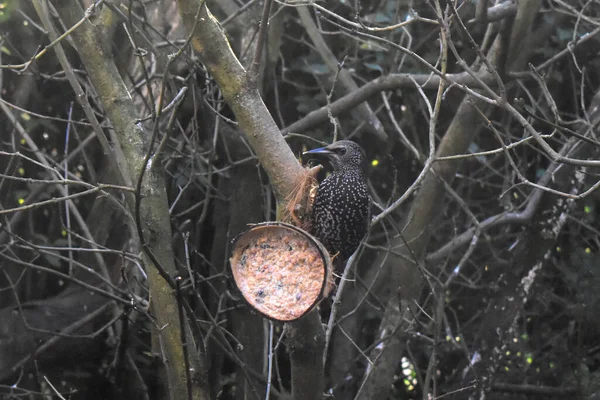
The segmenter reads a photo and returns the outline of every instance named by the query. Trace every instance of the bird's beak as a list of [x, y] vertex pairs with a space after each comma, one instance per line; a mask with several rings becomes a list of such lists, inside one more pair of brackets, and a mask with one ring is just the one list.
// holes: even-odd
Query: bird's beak
[[321, 147], [323, 148], [319, 148], [310, 150], [303, 152], [303, 156], [305, 154], [332, 154], [333, 152], [326, 147]]

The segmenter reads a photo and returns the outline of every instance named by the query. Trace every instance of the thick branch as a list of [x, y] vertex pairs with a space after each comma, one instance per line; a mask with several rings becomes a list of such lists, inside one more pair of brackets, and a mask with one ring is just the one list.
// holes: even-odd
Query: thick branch
[[[492, 387], [496, 374], [505, 354], [501, 349], [512, 339], [518, 322], [523, 314], [523, 309], [534, 293], [533, 288], [538, 276], [543, 275], [541, 270], [552, 260], [552, 253], [556, 246], [556, 242], [576, 203], [573, 199], [565, 199], [540, 190], [540, 205], [533, 216], [530, 228], [522, 233], [513, 252], [511, 264], [497, 281], [495, 295], [491, 298], [481, 323], [481, 328], [473, 346], [474, 350], [481, 355], [480, 361], [471, 366], [463, 365], [466, 370], [473, 372], [481, 382], [478, 398], [483, 398]], [[568, 165], [556, 165], [556, 170], [552, 172], [548, 185], [553, 186], [562, 191], [576, 194], [582, 191], [585, 184], [586, 173], [581, 173], [579, 167]], [[599, 151], [597, 147], [579, 139], [573, 138], [562, 147], [564, 152], [570, 156], [585, 159], [597, 159]], [[600, 119], [600, 91], [595, 94], [588, 108], [589, 122], [597, 136]], [[584, 134], [589, 127], [585, 126], [580, 133]], [[464, 380], [473, 378], [470, 373]]]
[[[233, 53], [221, 27], [205, 5], [197, 0], [177, 0], [185, 27], [192, 35], [192, 45], [209, 72], [219, 86], [225, 99], [233, 111], [240, 128], [258, 157], [261, 164], [267, 173], [278, 201], [278, 210], [295, 188], [304, 171], [284, 139], [263, 102], [256, 87], [252, 85], [252, 80]], [[323, 373], [322, 356], [324, 345], [324, 332], [318, 312], [315, 310], [306, 316], [288, 326], [289, 334], [295, 338], [295, 347], [304, 351], [292, 351], [291, 357], [292, 367], [292, 390], [295, 399], [314, 399], [322, 397], [323, 387]]]
[[[435, 164], [425, 178], [412, 204], [403, 232], [403, 237], [390, 242], [391, 248], [400, 248], [404, 257], [389, 256], [387, 260], [382, 255], [373, 264], [386, 263], [390, 271], [386, 278], [385, 286], [391, 291], [396, 291], [402, 296], [391, 295], [379, 330], [382, 340], [390, 332], [398, 331], [371, 353], [371, 360], [376, 364], [367, 373], [358, 398], [363, 399], [385, 397], [393, 380], [397, 362], [397, 357], [404, 349], [400, 334], [406, 328], [401, 326], [404, 317], [410, 319], [418, 310], [409, 311], [423, 288], [425, 283], [422, 275], [418, 269], [422, 266], [406, 260], [421, 262], [431, 233], [431, 229], [441, 207], [445, 192], [444, 182], [451, 184], [461, 164], [461, 161], [444, 161]], [[477, 132], [477, 127], [481, 125], [481, 118], [477, 108], [485, 112], [489, 107], [481, 100], [466, 97], [461, 103], [436, 152], [436, 157], [465, 153]], [[498, 61], [498, 56], [504, 52], [504, 43], [501, 34], [496, 40], [488, 55], [489, 62], [494, 66]], [[519, 6], [528, 13], [538, 0], [523, 2]], [[515, 26], [513, 31], [522, 31], [522, 26]], [[526, 59], [527, 51], [525, 55], [520, 59]], [[524, 22], [527, 18], [518, 20]], [[511, 66], [518, 69], [518, 65]], [[485, 72], [485, 67], [480, 72]]]
[[[112, 52], [105, 37], [105, 29], [100, 21], [96, 21], [96, 26], [87, 20], [77, 29], [71, 35], [80, 57], [116, 134], [118, 140], [128, 164], [129, 181], [135, 181], [144, 166], [144, 160], [147, 149], [147, 137], [140, 124], [136, 122], [137, 114], [130, 96], [111, 57]], [[171, 398], [188, 398], [186, 372], [182, 344], [177, 302], [172, 289], [162, 278], [148, 256], [144, 252], [144, 262], [147, 267], [151, 298], [157, 329], [155, 333], [160, 339], [168, 367], [168, 386]], [[150, 250], [162, 266], [167, 274], [173, 276], [177, 273], [171, 243], [170, 219], [164, 179], [159, 168], [148, 168], [146, 178], [142, 188], [141, 213], [144, 234]], [[72, 27], [85, 14], [76, 0], [57, 0], [53, 3], [65, 24]], [[191, 367], [198, 373], [197, 382], [206, 382], [197, 349], [190, 348]], [[208, 398], [207, 389], [201, 385], [194, 385], [193, 399]], [[127, 198], [131, 211], [135, 208], [135, 200], [131, 196]]]
[[[322, 123], [328, 121], [328, 111], [331, 110], [331, 115], [335, 117], [345, 112], [349, 112], [358, 105], [383, 91], [392, 90], [400, 88], [416, 88], [417, 85], [424, 89], [437, 89], [441, 80], [440, 76], [432, 74], [391, 74], [376, 79], [366, 84], [328, 105], [320, 108], [311, 112], [301, 119], [282, 129], [282, 133], [301, 133], [313, 128]], [[446, 75], [447, 81], [449, 86], [456, 84], [464, 85], [472, 88], [476, 88], [480, 86], [479, 82], [465, 72], [463, 73]], [[493, 84], [493, 77], [489, 75], [482, 78], [486, 83]]]
[[[329, 47], [320, 33], [311, 15], [307, 6], [297, 7], [297, 11], [304, 26], [311, 40], [315, 46], [321, 57], [329, 69], [331, 74], [335, 75], [339, 68], [339, 73], [338, 77], [340, 87], [345, 94], [353, 93], [358, 90], [358, 86], [347, 69], [339, 66], [339, 62]], [[366, 120], [365, 129], [379, 140], [385, 142], [388, 138], [381, 123], [371, 108], [368, 103], [362, 103], [357, 107], [357, 111], [362, 119]]]
[[[279, 202], [285, 199], [294, 189], [298, 180], [301, 176], [303, 169], [288, 146], [267, 109], [257, 89], [250, 84], [249, 77], [244, 69], [235, 56], [219, 23], [204, 5], [198, 14], [199, 0], [178, 0], [179, 9], [187, 30], [193, 35], [192, 45], [209, 72], [218, 84], [223, 96], [233, 111], [240, 128], [255, 152], [268, 175]], [[196, 17], [197, 13], [199, 20], [197, 24]]]

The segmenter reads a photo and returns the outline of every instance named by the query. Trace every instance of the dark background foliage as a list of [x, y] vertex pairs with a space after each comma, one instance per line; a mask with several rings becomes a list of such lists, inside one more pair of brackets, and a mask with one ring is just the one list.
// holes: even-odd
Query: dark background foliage
[[[600, 254], [597, 191], [597, 165], [556, 159], [532, 137], [531, 129], [543, 135], [552, 150], [576, 160], [598, 160], [600, 6], [595, 1], [441, 2], [395, 0], [358, 2], [330, 0], [307, 6], [274, 2], [256, 84], [266, 105], [294, 154], [345, 137], [360, 143], [367, 153], [375, 221], [349, 272], [340, 304], [326, 298], [319, 310], [324, 325], [336, 309], [335, 326], [327, 328], [328, 346], [324, 392], [336, 398], [468, 398], [480, 392], [493, 399], [596, 398], [600, 395]], [[90, 78], [81, 51], [70, 36], [60, 40], [71, 67], [66, 68], [49, 44], [48, 30], [39, 15], [45, 13], [59, 34], [72, 27], [60, 11], [60, 2], [0, 0], [0, 387], [0, 398], [141, 399], [166, 397], [165, 357], [154, 333], [162, 328], [149, 305], [154, 302], [133, 209], [126, 205], [140, 174], [132, 170], [132, 184], [120, 181], [113, 157], [105, 150], [68, 77], [73, 74], [110, 144], [117, 146], [118, 130], [105, 111], [104, 92]], [[213, 398], [266, 398], [288, 398], [294, 384], [290, 358], [294, 343], [283, 324], [266, 322], [244, 303], [230, 281], [227, 267], [231, 240], [251, 223], [276, 219], [276, 198], [266, 172], [207, 67], [193, 52], [174, 1], [106, 1], [88, 19], [99, 29], [108, 60], [113, 58], [147, 137], [138, 144], [142, 153], [158, 149], [160, 167], [168, 200], [176, 274], [180, 279], [178, 299], [187, 298], [197, 329], [190, 331], [205, 368], [188, 379], [193, 386], [202, 380]], [[239, 61], [249, 69], [256, 50], [264, 1], [206, 2], [224, 30]], [[438, 193], [430, 202], [424, 194], [433, 183], [418, 177], [433, 165]], [[502, 79], [505, 101], [494, 97], [483, 85], [502, 95], [495, 73]], [[448, 81], [439, 93], [439, 71], [445, 69]], [[161, 95], [167, 108], [160, 118], [155, 115]], [[400, 204], [393, 204], [408, 190], [416, 190]], [[459, 135], [449, 144], [444, 142], [456, 128]], [[441, 49], [448, 46], [448, 60], [441, 59]], [[375, 30], [410, 20], [405, 26]], [[274, 356], [269, 358], [269, 340], [274, 344]], [[482, 63], [484, 53], [494, 67]], [[145, 240], [156, 240], [150, 230]]]

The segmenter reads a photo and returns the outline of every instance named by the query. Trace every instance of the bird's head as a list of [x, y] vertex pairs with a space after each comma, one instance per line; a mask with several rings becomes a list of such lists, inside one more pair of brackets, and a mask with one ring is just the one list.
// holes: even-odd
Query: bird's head
[[362, 148], [355, 142], [347, 140], [341, 140], [324, 147], [303, 152], [303, 154], [321, 154], [326, 156], [331, 163], [334, 170], [339, 170], [347, 168], [356, 168], [364, 170], [366, 165], [366, 157]]

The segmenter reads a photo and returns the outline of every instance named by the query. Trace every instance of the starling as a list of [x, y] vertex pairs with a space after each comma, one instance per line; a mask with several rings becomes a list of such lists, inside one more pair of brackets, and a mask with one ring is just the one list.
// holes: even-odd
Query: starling
[[365, 153], [359, 145], [351, 141], [342, 140], [325, 147], [308, 151], [303, 154], [322, 154], [327, 156], [333, 168], [333, 172], [319, 185], [312, 209], [313, 234], [326, 248], [333, 255], [339, 253], [341, 260], [346, 260], [354, 253], [367, 231], [369, 220], [370, 198], [365, 174], [366, 160]]

